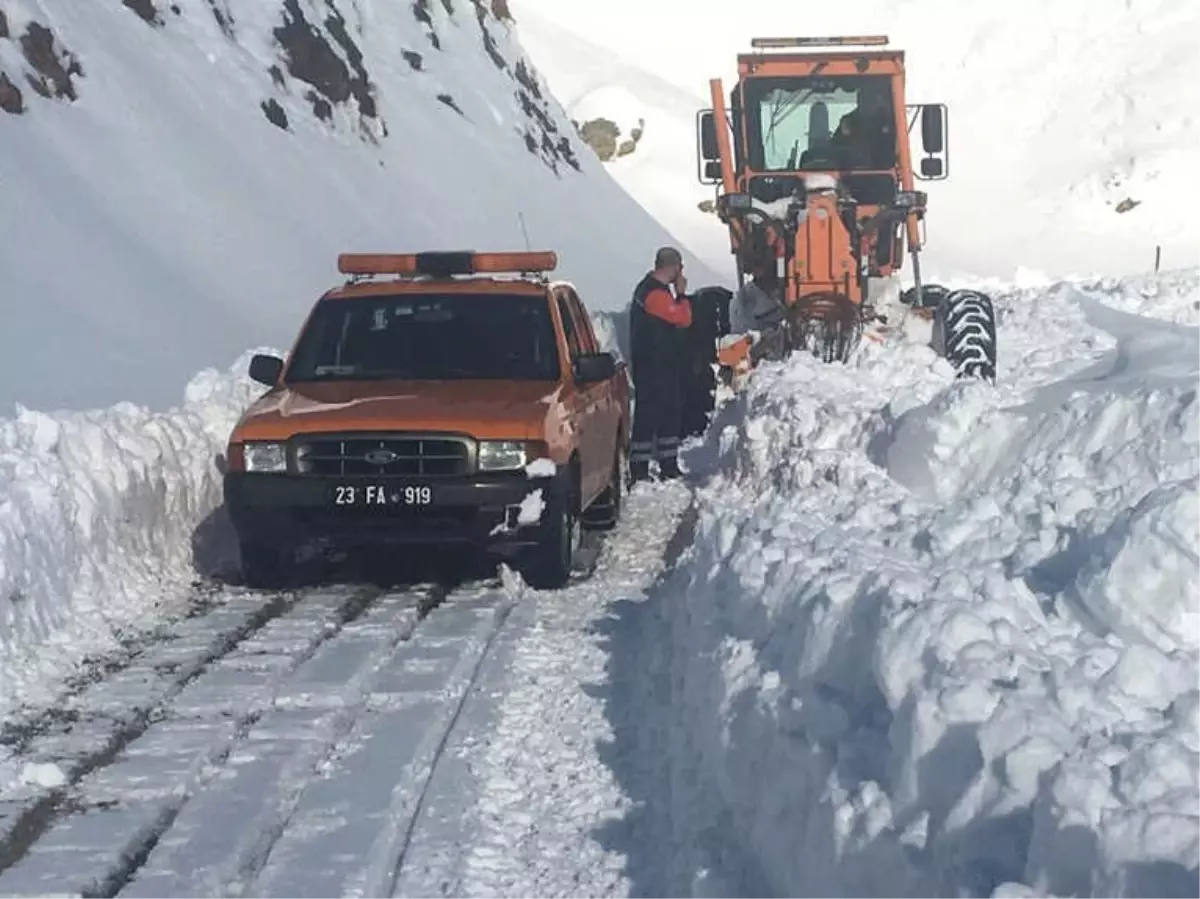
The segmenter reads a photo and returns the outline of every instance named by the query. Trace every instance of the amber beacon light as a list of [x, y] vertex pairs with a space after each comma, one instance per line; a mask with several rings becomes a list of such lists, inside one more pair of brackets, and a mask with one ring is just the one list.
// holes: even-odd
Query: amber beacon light
[[429, 252], [410, 254], [366, 253], [342, 253], [338, 258], [339, 272], [349, 275], [381, 275], [447, 277], [462, 275], [553, 271], [557, 266], [557, 254], [551, 251], [509, 252], [485, 252], [461, 251], [457, 252]]

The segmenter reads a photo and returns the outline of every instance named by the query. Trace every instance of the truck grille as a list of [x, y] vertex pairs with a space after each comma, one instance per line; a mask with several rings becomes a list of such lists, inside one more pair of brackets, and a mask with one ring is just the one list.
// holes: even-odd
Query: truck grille
[[332, 476], [449, 476], [469, 473], [471, 466], [471, 443], [466, 439], [447, 436], [384, 435], [384, 436], [322, 437], [302, 439], [296, 445], [296, 466], [301, 474]]

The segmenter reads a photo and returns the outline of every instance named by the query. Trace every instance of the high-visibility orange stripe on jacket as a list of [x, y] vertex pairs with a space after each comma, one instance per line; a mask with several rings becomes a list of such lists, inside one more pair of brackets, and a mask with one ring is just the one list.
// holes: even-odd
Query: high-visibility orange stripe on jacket
[[690, 301], [685, 297], [676, 298], [666, 287], [654, 287], [645, 294], [644, 305], [647, 313], [678, 327], [690, 327], [692, 322], [692, 310]]

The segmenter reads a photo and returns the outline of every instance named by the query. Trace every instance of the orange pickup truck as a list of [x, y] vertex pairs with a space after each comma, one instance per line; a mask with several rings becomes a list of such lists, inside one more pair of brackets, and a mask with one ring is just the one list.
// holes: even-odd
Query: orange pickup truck
[[286, 360], [259, 354], [251, 360], [249, 376], [270, 388], [237, 422], [227, 447], [223, 498], [240, 542], [243, 576], [250, 587], [274, 588], [288, 583], [296, 549], [311, 542], [346, 549], [383, 545], [459, 544], [473, 546], [511, 561], [532, 586], [551, 590], [568, 582], [582, 528], [614, 528], [622, 508], [629, 428], [629, 385], [624, 362], [600, 349], [586, 307], [570, 283], [549, 280], [558, 260], [553, 252], [499, 253], [429, 252], [412, 254], [341, 254], [338, 268], [349, 279], [319, 297]]

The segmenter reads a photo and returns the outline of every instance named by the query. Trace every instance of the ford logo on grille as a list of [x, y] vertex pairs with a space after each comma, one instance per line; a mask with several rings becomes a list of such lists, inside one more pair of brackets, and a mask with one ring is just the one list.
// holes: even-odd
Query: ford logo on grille
[[365, 461], [374, 465], [383, 466], [395, 461], [400, 458], [399, 455], [388, 449], [376, 449], [368, 452], [364, 455]]

